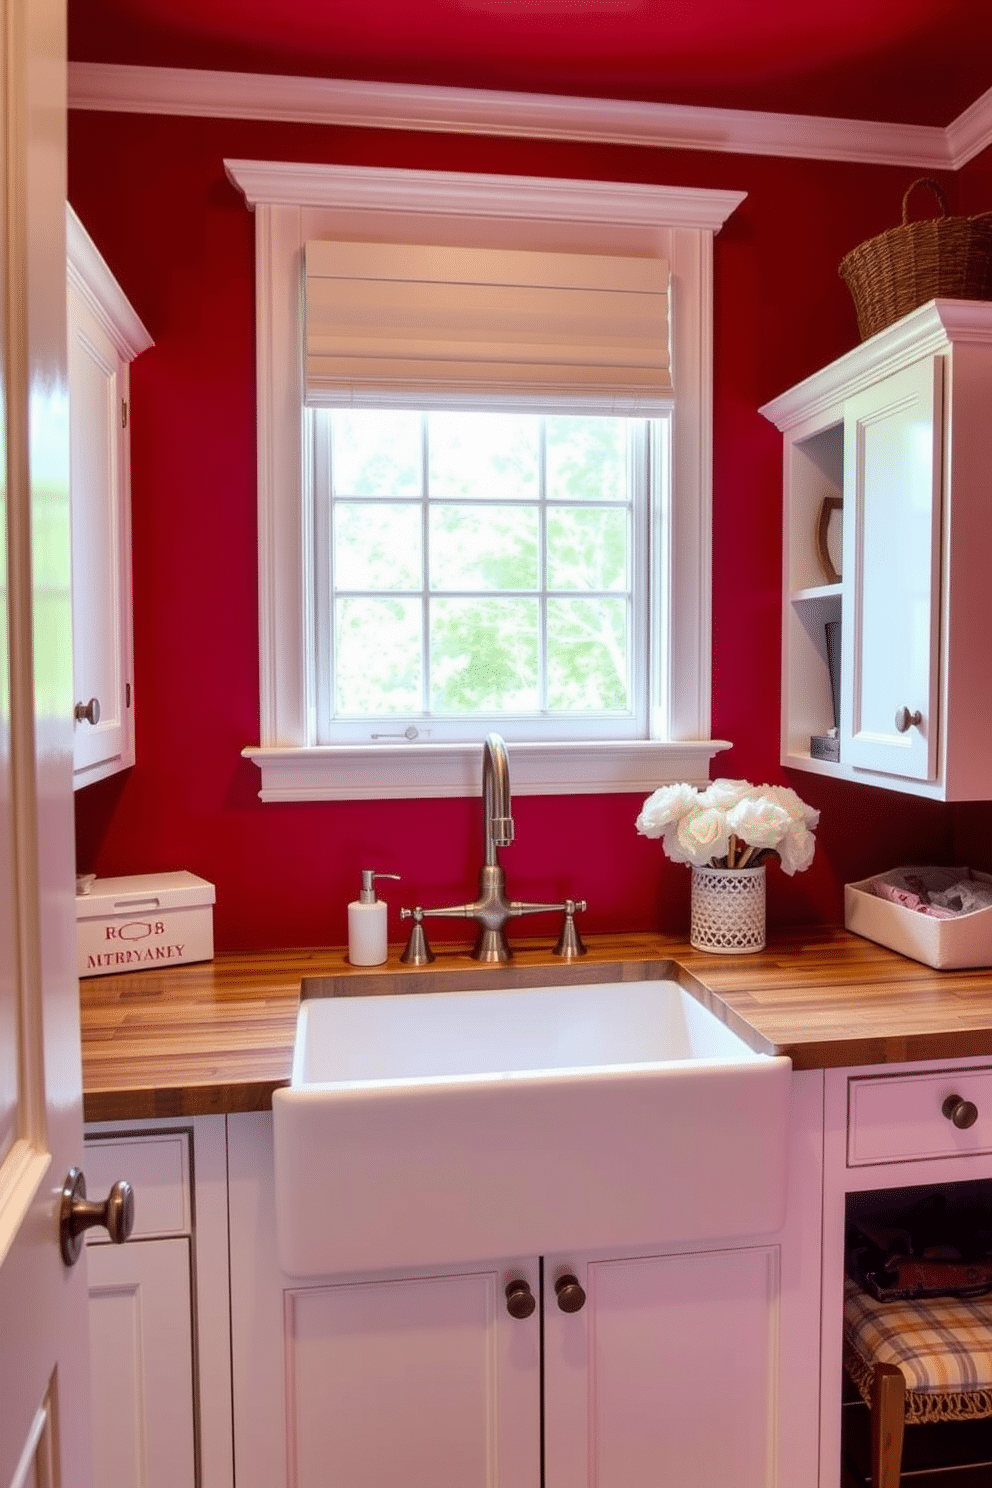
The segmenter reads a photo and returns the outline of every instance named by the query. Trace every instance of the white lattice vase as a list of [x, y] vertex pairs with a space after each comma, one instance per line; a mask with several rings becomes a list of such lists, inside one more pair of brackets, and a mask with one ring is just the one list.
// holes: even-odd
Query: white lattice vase
[[733, 868], [692, 867], [690, 941], [694, 948], [712, 953], [735, 954], [760, 951], [765, 945], [765, 864], [754, 867]]

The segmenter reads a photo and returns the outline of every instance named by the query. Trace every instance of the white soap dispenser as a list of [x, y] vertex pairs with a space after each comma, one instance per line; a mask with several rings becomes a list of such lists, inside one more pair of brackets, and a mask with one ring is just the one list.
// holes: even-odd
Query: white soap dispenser
[[398, 874], [376, 873], [372, 870], [362, 870], [362, 883], [359, 899], [348, 903], [348, 955], [350, 964], [364, 966], [380, 965], [386, 961], [388, 952], [387, 931], [387, 903], [377, 897], [373, 881], [378, 878], [400, 879]]

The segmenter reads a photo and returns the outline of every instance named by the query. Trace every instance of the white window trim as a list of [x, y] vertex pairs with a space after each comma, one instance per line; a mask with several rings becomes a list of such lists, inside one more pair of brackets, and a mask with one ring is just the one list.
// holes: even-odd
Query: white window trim
[[480, 745], [316, 746], [311, 667], [313, 627], [312, 579], [309, 571], [307, 449], [303, 434], [301, 263], [306, 239], [320, 235], [367, 236], [371, 212], [383, 230], [407, 241], [415, 218], [417, 239], [444, 222], [555, 222], [589, 242], [662, 253], [672, 265], [677, 414], [672, 448], [674, 505], [667, 565], [672, 627], [670, 661], [663, 679], [671, 738], [615, 742], [513, 744], [513, 789], [520, 794], [637, 792], [674, 779], [705, 781], [712, 756], [730, 744], [710, 737], [710, 662], [713, 235], [742, 200], [745, 193], [583, 181], [268, 162], [226, 161], [226, 170], [256, 216], [256, 315], [260, 679], [260, 743], [242, 751], [261, 769], [263, 801], [477, 795]]

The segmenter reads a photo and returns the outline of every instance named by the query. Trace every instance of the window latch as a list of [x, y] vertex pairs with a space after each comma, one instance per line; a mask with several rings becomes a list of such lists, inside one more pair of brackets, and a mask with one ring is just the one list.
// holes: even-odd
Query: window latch
[[401, 733], [373, 733], [369, 736], [374, 740], [396, 738], [396, 739], [403, 738], [412, 741], [418, 738], [420, 732], [417, 727], [411, 724]]

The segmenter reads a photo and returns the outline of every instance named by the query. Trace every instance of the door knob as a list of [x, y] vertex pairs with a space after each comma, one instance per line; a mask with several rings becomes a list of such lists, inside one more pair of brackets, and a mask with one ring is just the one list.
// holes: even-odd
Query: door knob
[[573, 1274], [566, 1274], [559, 1277], [554, 1285], [558, 1308], [565, 1313], [575, 1313], [582, 1309], [586, 1301], [586, 1294], [578, 1280]]
[[518, 1279], [508, 1283], [505, 1289], [507, 1311], [513, 1318], [521, 1320], [531, 1317], [536, 1307], [536, 1300], [527, 1281]]
[[955, 1094], [951, 1094], [943, 1101], [941, 1109], [944, 1116], [960, 1129], [966, 1129], [974, 1125], [978, 1117], [977, 1105]]
[[84, 1231], [97, 1225], [105, 1227], [112, 1241], [119, 1244], [127, 1240], [132, 1231], [134, 1219], [134, 1196], [132, 1187], [126, 1180], [120, 1180], [113, 1184], [104, 1203], [87, 1200], [84, 1173], [77, 1167], [73, 1167], [68, 1174], [62, 1188], [59, 1222], [61, 1255], [67, 1266], [73, 1266], [81, 1255]]
[[99, 700], [93, 696], [88, 703], [76, 702], [74, 709], [74, 717], [77, 722], [86, 721], [95, 726], [99, 723], [101, 712]]

